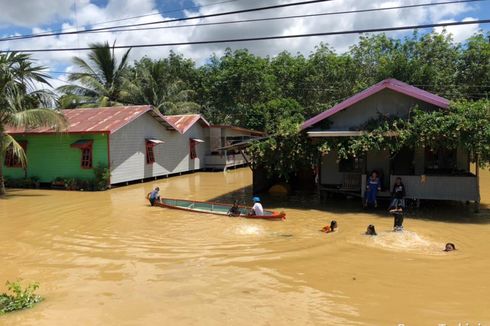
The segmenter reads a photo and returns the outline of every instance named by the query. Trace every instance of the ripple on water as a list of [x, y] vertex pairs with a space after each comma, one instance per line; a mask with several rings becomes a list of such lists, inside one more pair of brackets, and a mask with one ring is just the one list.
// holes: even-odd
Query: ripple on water
[[377, 236], [366, 236], [362, 238], [365, 245], [392, 251], [409, 252], [432, 255], [440, 255], [444, 253], [441, 249], [443, 244], [423, 236], [413, 231], [406, 231], [398, 232], [389, 231], [379, 232]]

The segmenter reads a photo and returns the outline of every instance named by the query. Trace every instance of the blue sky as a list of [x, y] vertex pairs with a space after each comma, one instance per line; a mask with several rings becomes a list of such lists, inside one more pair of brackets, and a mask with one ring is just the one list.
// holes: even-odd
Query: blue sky
[[[490, 18], [490, 0], [468, 4], [446, 5], [371, 13], [330, 16], [302, 19], [274, 21], [249, 24], [238, 24], [119, 33], [87, 34], [4, 42], [1, 49], [51, 48], [87, 46], [90, 42], [107, 40], [111, 43], [116, 40], [120, 45], [174, 42], [272, 35], [299, 34], [316, 32], [396, 26]], [[104, 26], [148, 22], [189, 15], [205, 14], [298, 1], [294, 0], [136, 0], [24, 0], [13, 2], [9, 0], [0, 0], [0, 33], [3, 37], [19, 34], [27, 34], [61, 30], [69, 31]], [[171, 49], [194, 59], [198, 64], [203, 63], [214, 53], [221, 54], [226, 47], [239, 48], [245, 47], [259, 55], [274, 55], [284, 50], [294, 53], [300, 52], [307, 55], [321, 42], [327, 43], [339, 52], [343, 52], [357, 41], [357, 36], [353, 35], [337, 36], [229, 44], [218, 44], [202, 46], [182, 46]], [[204, 22], [263, 17], [270, 17], [361, 9], [377, 7], [447, 1], [443, 0], [380, 0], [375, 2], [368, 0], [333, 0], [328, 2], [218, 18]], [[74, 54], [84, 56], [84, 53], [37, 53], [33, 56], [53, 71], [53, 75], [62, 81], [73, 68], [70, 61]], [[486, 24], [481, 26], [471, 25], [448, 28], [457, 41], [462, 41], [480, 28], [489, 32], [490, 25]], [[137, 59], [142, 56], [157, 57], [166, 56], [170, 48], [133, 49], [131, 59]], [[100, 25], [103, 22], [150, 14], [154, 15]], [[176, 10], [191, 7], [198, 7], [186, 12]], [[394, 33], [390, 36], [401, 37], [408, 33]]]

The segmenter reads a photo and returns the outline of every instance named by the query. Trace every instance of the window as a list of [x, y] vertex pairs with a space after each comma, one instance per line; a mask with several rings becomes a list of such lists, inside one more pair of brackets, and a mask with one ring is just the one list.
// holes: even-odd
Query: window
[[426, 147], [425, 154], [425, 173], [441, 174], [446, 173], [453, 173], [457, 168], [457, 156], [456, 149], [448, 149], [432, 150]]
[[146, 144], [146, 163], [149, 164], [153, 164], [155, 161], [154, 151], [154, 147], [155, 145], [151, 142], [147, 141]]
[[364, 170], [365, 162], [364, 158], [362, 156], [361, 158], [357, 157], [356, 158], [342, 159], [340, 160], [339, 165], [339, 172], [346, 173], [354, 172], [358, 172], [360, 173]]
[[190, 159], [195, 159], [197, 157], [196, 148], [196, 141], [194, 139], [190, 139]]
[[[19, 156], [14, 153], [13, 146], [9, 146], [9, 147], [6, 152], [5, 159], [4, 163], [6, 167], [23, 167], [22, 163]], [[27, 141], [18, 141], [19, 145], [21, 146], [25, 153], [26, 153], [27, 149]]]
[[82, 150], [81, 167], [84, 169], [88, 169], [92, 168], [92, 146], [88, 146], [90, 147], [83, 148]]
[[81, 168], [84, 169], [91, 169], [93, 166], [92, 162], [93, 160], [93, 140], [87, 139], [81, 139], [70, 145], [73, 148], [77, 148], [81, 150]]

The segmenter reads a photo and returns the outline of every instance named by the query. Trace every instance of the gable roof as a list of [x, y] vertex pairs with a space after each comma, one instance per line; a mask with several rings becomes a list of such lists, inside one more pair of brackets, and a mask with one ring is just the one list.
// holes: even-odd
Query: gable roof
[[[143, 105], [139, 106], [122, 106], [112, 107], [90, 108], [69, 109], [61, 111], [67, 120], [68, 126], [64, 133], [75, 133], [79, 134], [94, 133], [113, 133], [136, 119], [142, 115], [148, 112], [159, 122], [167, 127], [173, 127], [166, 122], [163, 116], [149, 105]], [[21, 128], [7, 128], [7, 133], [12, 134], [48, 134], [55, 133], [54, 129], [49, 127], [40, 127], [31, 129]]]
[[265, 134], [265, 132], [240, 127], [231, 125], [210, 125], [210, 128], [217, 128], [228, 129], [240, 132], [248, 133], [254, 136], [264, 136]]
[[449, 100], [421, 89], [395, 79], [386, 79], [360, 92], [338, 104], [327, 110], [311, 118], [303, 123], [301, 127], [302, 130], [306, 129], [323, 120], [359, 102], [364, 99], [377, 93], [385, 89], [389, 89], [398, 93], [403, 94], [408, 96], [436, 106], [442, 108], [448, 108], [449, 104]]
[[165, 120], [180, 133], [183, 134], [192, 127], [195, 123], [199, 122], [205, 127], [211, 126], [205, 118], [199, 114], [187, 114], [185, 115], [172, 115], [164, 116]]

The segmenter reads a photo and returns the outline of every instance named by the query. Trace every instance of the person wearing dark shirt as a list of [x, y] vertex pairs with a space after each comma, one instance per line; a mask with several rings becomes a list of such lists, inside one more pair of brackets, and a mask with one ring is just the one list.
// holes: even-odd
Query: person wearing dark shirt
[[397, 208], [395, 207], [400, 207], [404, 208], [405, 206], [405, 201], [406, 189], [400, 177], [397, 177], [392, 192], [392, 201], [390, 205], [390, 209]]
[[236, 200], [233, 205], [229, 210], [228, 212], [228, 216], [235, 217], [239, 216], [240, 214], [239, 202]]
[[371, 225], [368, 226], [366, 231], [365, 233], [366, 235], [375, 236], [377, 235], [377, 233], [375, 229], [375, 226], [371, 224]]

